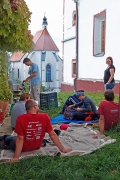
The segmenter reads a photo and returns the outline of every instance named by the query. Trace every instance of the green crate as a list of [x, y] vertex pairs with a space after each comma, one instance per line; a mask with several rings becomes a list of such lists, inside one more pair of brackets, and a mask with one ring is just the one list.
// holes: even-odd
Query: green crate
[[57, 107], [58, 107], [57, 92], [41, 92], [40, 95], [40, 109], [44, 109], [43, 110], [52, 108]]

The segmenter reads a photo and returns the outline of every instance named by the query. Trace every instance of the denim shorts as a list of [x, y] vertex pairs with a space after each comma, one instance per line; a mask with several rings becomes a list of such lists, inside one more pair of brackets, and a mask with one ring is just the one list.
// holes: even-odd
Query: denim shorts
[[104, 86], [105, 90], [112, 89], [114, 88], [115, 84], [115, 82], [113, 82], [109, 84], [104, 84]]

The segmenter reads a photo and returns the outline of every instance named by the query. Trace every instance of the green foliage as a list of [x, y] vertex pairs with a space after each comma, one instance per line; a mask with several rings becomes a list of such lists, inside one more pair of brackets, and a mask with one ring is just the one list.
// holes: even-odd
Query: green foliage
[[6, 53], [2, 52], [0, 52], [0, 101], [4, 100], [5, 99], [10, 100], [11, 98], [12, 93], [11, 92], [9, 88], [8, 87], [8, 78], [7, 74], [6, 61]]
[[[120, 178], [120, 168], [119, 164], [120, 160], [120, 127], [118, 126], [113, 129], [107, 132], [105, 132], [106, 135], [116, 139], [117, 141], [116, 143], [107, 145], [104, 147], [90, 154], [82, 156], [61, 157], [41, 156], [36, 156], [29, 159], [24, 160], [20, 160], [20, 161], [16, 163], [12, 163], [0, 164], [0, 180], [27, 180], [25, 179], [32, 180], [86, 180], [119, 180]], [[52, 117], [58, 115], [58, 110], [60, 110], [61, 109], [63, 104], [69, 96], [73, 94], [73, 93], [60, 92], [59, 94], [58, 92], [58, 100], [61, 104], [61, 106], [57, 108], [51, 109], [46, 112]], [[100, 93], [84, 93], [87, 95], [92, 98], [94, 102], [98, 105], [100, 101], [104, 98], [102, 93], [98, 92]], [[118, 96], [116, 96], [116, 101], [118, 100]]]
[[[2, 27], [0, 31], [0, 50], [5, 51], [13, 52], [16, 51], [24, 51], [26, 52], [31, 49], [32, 45], [32, 38], [33, 38], [30, 32], [30, 31], [27, 30], [30, 22], [30, 19], [31, 13], [28, 8], [24, 0], [1, 0], [0, 5], [0, 27]], [[15, 7], [16, 5], [16, 8], [12, 8], [10, 7], [14, 4]]]
[[[25, 89], [23, 89], [23, 93], [28, 93], [30, 90], [30, 81], [26, 82], [24, 84]], [[19, 84], [22, 89], [22, 81], [18, 80], [20, 79], [15, 79], [15, 82]]]
[[0, 30], [0, 101], [4, 99], [10, 99], [11, 95], [11, 93], [8, 87], [8, 79], [7, 68], [5, 63], [6, 59], [6, 56], [7, 52], [11, 52], [20, 51], [27, 52], [31, 50], [33, 45], [32, 40], [33, 36], [32, 36], [30, 31], [28, 30], [28, 26], [30, 22], [30, 19], [31, 13], [28, 8], [24, 0], [1, 0], [0, 3], [0, 27], [2, 27]]
[[40, 91], [43, 92], [45, 91], [45, 86], [43, 86], [43, 83], [40, 87]]

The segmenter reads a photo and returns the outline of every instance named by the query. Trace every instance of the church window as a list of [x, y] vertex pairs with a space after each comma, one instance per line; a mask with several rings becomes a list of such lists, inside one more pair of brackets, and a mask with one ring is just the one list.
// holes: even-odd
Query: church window
[[51, 82], [51, 67], [49, 63], [46, 67], [46, 82]]
[[106, 10], [103, 11], [95, 15], [94, 16], [94, 20], [93, 35], [93, 55], [97, 57], [104, 56], [105, 52], [105, 39], [106, 23]]

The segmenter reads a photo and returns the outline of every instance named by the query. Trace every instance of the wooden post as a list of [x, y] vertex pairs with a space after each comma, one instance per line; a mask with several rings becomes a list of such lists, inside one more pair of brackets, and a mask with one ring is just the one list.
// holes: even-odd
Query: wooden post
[[118, 116], [118, 123], [120, 126], [120, 80], [119, 82], [119, 103]]

